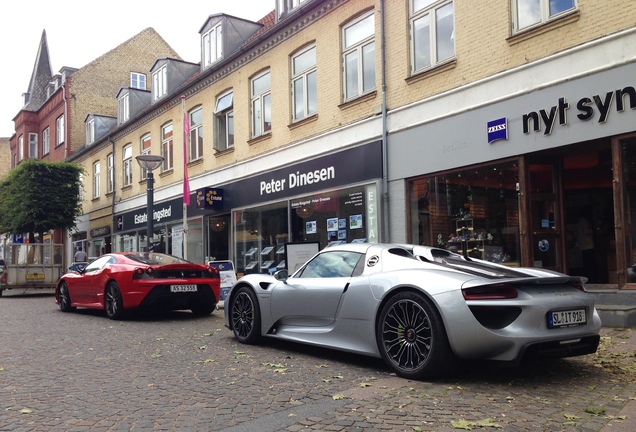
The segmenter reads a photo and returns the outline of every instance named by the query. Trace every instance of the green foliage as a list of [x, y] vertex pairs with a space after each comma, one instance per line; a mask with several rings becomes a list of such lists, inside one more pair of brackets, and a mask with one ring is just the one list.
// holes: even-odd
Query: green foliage
[[80, 195], [82, 167], [75, 164], [60, 162], [53, 163], [36, 160], [28, 160], [23, 162], [16, 168], [10, 171], [8, 175], [0, 184], [0, 233], [43, 233], [55, 229], [64, 229], [74, 230], [76, 219], [81, 213]]

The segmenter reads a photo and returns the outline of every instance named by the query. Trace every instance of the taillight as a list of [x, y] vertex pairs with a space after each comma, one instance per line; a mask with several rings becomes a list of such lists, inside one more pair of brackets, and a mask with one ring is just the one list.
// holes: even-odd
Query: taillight
[[0, 277], [0, 282], [5, 283], [7, 282], [7, 273], [5, 272], [3, 272]]
[[219, 277], [220, 274], [218, 269], [214, 267], [207, 267], [207, 272], [214, 278]]
[[133, 270], [133, 279], [145, 279], [151, 277], [152, 277], [153, 273], [154, 273], [154, 269], [150, 267], [146, 268], [145, 268], [138, 267]]
[[514, 286], [506, 284], [497, 284], [493, 285], [480, 286], [462, 289], [462, 293], [465, 300], [486, 300], [507, 299], [516, 298], [518, 294], [517, 290]]

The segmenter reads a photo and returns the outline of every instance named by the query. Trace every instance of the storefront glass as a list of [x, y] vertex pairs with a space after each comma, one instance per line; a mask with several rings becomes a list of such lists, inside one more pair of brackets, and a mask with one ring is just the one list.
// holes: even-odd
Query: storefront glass
[[519, 179], [518, 166], [516, 162], [507, 162], [436, 175], [417, 178], [409, 182], [410, 236], [409, 241], [416, 244], [440, 247], [460, 253], [465, 251], [469, 256], [519, 267], [520, 258], [518, 185]]
[[275, 203], [233, 212], [235, 247], [235, 264], [237, 272], [246, 274], [269, 271], [276, 268], [284, 258], [284, 248], [280, 251], [281, 247], [288, 241], [288, 220], [287, 201]]
[[330, 244], [370, 241], [377, 241], [378, 210], [376, 200], [376, 183], [349, 188], [313, 194], [261, 206], [234, 211], [232, 215], [235, 245], [234, 250], [234, 260], [238, 273], [272, 272], [285, 266], [285, 242], [318, 242], [320, 250]]
[[636, 283], [636, 137], [623, 141], [621, 146], [623, 166], [624, 198], [624, 219], [628, 228], [626, 235], [626, 252], [627, 274], [627, 283]]

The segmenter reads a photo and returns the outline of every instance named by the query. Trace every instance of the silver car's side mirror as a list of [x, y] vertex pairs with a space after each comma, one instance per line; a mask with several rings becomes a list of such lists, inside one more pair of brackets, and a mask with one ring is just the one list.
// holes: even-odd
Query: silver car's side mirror
[[287, 280], [289, 276], [288, 271], [287, 269], [283, 269], [276, 271], [274, 274], [274, 278], [277, 280], [281, 281], [285, 281]]

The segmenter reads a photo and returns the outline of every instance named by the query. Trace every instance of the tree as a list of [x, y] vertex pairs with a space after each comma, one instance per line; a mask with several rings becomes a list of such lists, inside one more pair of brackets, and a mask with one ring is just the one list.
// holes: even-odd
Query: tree
[[81, 181], [82, 167], [76, 164], [61, 162], [45, 162], [37, 160], [26, 160], [16, 168], [10, 171], [6, 178], [0, 183], [0, 232], [14, 234], [29, 233], [30, 241], [35, 242], [35, 232], [42, 238], [44, 233], [56, 229], [74, 229], [77, 217], [81, 214], [80, 192], [82, 187]]

